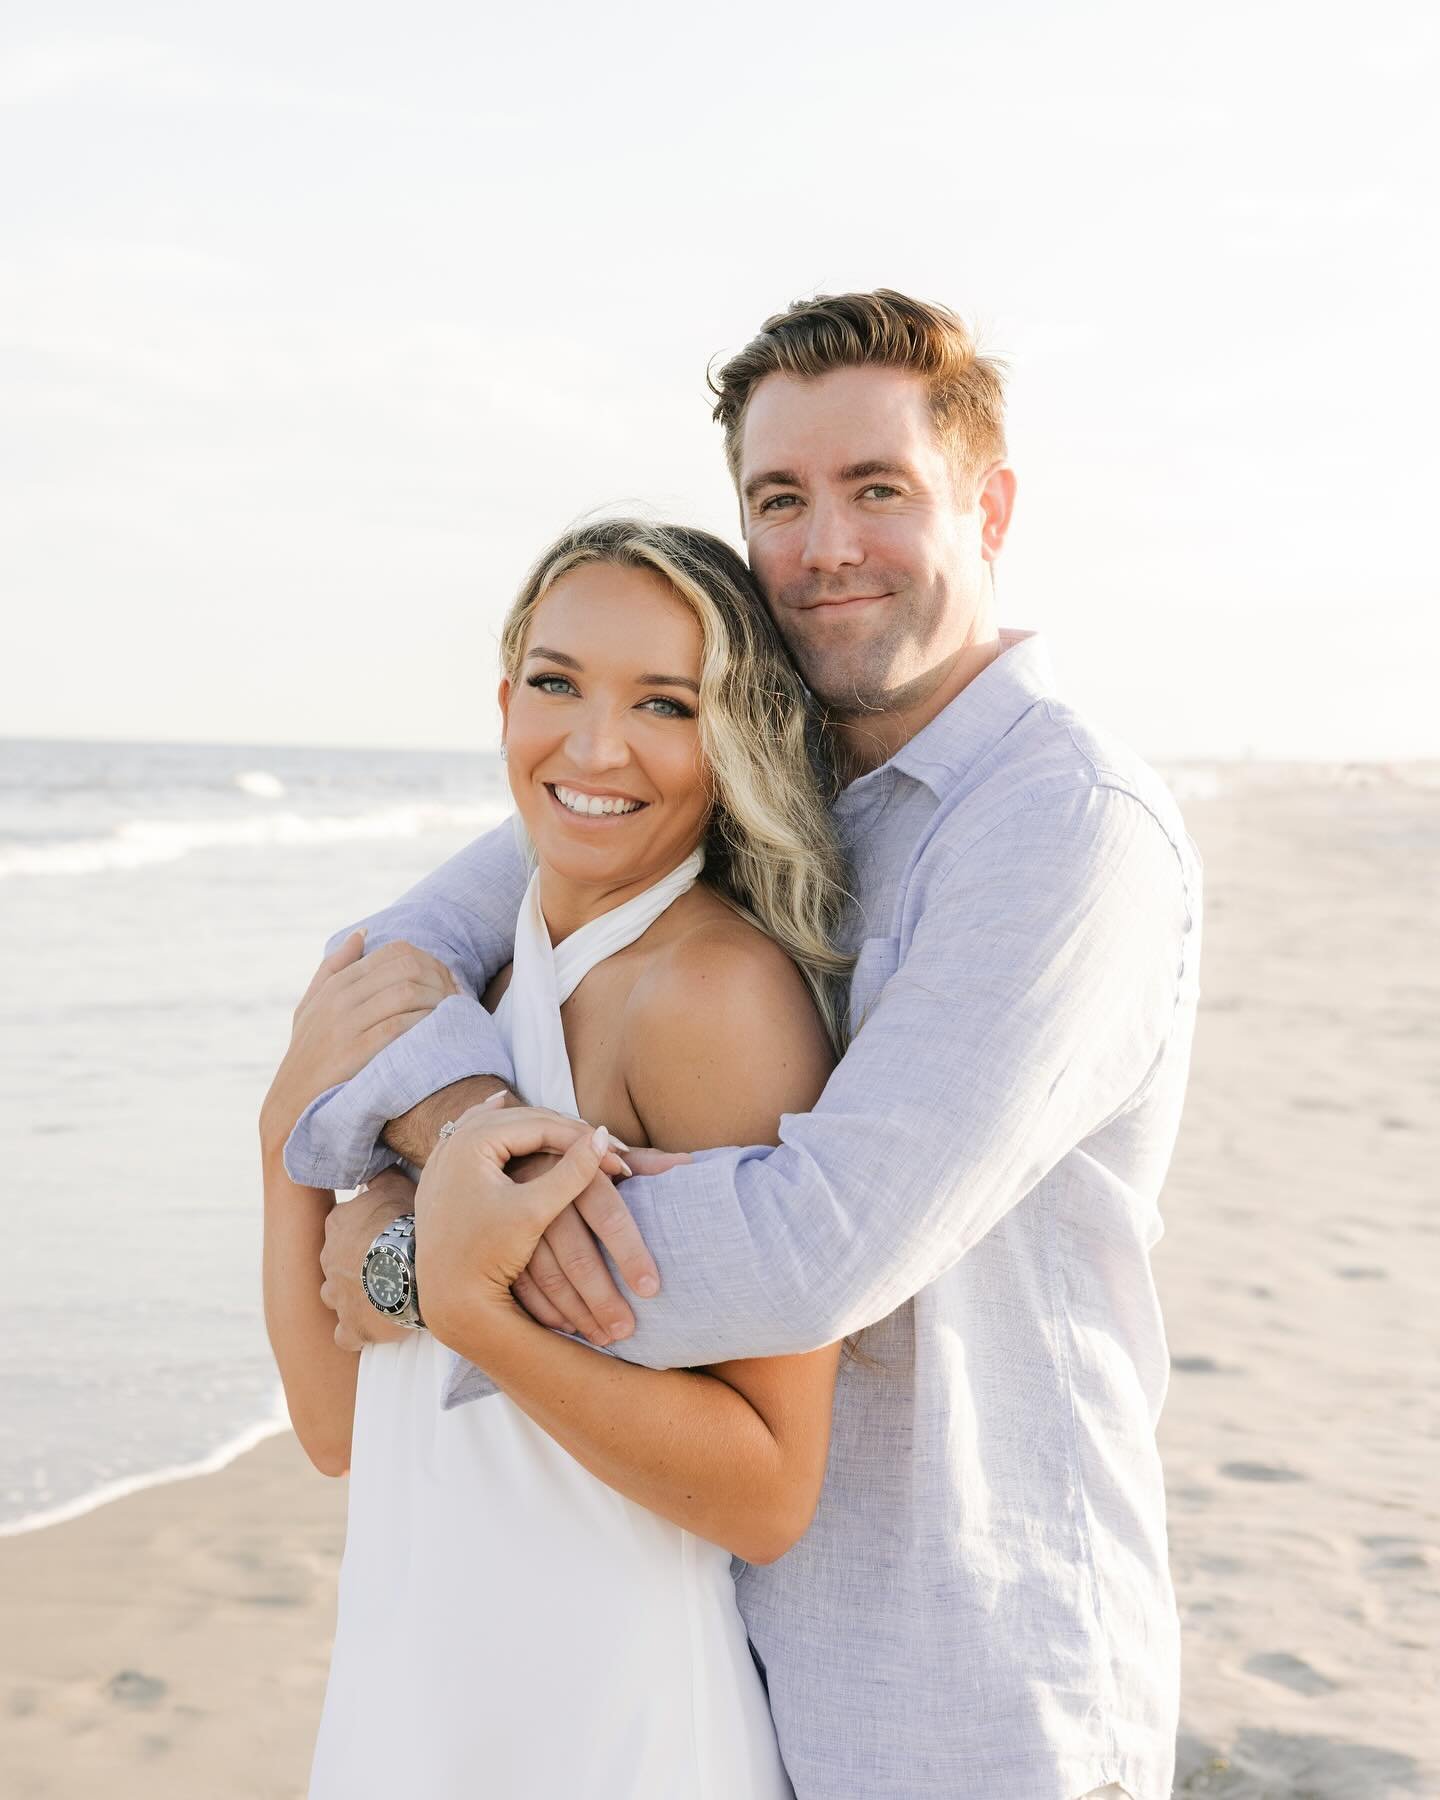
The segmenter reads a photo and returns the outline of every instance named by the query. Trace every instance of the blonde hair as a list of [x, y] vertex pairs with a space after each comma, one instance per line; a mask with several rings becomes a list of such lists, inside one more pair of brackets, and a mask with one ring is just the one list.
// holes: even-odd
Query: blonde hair
[[954, 457], [963, 480], [971, 481], [1005, 455], [1003, 364], [980, 354], [970, 329], [949, 309], [884, 288], [872, 292], [825, 296], [797, 302], [765, 321], [759, 333], [708, 382], [716, 400], [712, 416], [723, 425], [727, 462], [737, 487], [745, 412], [755, 385], [776, 372], [810, 380], [843, 367], [882, 366], [911, 372], [924, 379], [937, 436]]
[[838, 784], [814, 709], [747, 566], [725, 542], [698, 529], [623, 518], [583, 524], [567, 532], [536, 559], [505, 619], [499, 644], [503, 669], [512, 682], [518, 679], [534, 610], [560, 577], [584, 564], [599, 563], [656, 572], [696, 616], [703, 637], [697, 724], [715, 795], [704, 838], [706, 884], [788, 951], [806, 980], [837, 1053], [845, 1047], [848, 976], [854, 960], [836, 950], [835, 940], [848, 898], [845, 865], [827, 808]]

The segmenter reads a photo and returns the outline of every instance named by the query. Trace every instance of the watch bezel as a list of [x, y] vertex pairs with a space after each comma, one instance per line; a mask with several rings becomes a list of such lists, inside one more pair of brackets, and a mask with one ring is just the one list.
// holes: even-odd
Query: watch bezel
[[[371, 1246], [362, 1265], [362, 1284], [369, 1302], [375, 1310], [388, 1317], [396, 1317], [410, 1310], [415, 1294], [414, 1272], [411, 1262], [396, 1244], [388, 1242], [379, 1242]], [[404, 1289], [402, 1296], [395, 1304], [385, 1305], [377, 1298], [371, 1283], [372, 1266], [383, 1256], [398, 1268]]]

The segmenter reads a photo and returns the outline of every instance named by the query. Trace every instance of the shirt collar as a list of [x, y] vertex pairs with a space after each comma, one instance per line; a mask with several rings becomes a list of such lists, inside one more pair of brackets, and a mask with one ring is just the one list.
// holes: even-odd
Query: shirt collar
[[1006, 734], [1035, 701], [1053, 692], [1053, 678], [1046, 644], [1036, 632], [1004, 629], [1000, 630], [1001, 653], [938, 714], [884, 764], [848, 785], [840, 799], [861, 795], [889, 772], [901, 772], [924, 785], [941, 800], [972, 765]]

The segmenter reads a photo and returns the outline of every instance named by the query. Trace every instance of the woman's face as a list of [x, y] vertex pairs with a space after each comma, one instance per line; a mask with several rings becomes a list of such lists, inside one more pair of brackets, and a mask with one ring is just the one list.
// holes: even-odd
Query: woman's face
[[501, 682], [500, 694], [511, 791], [543, 867], [568, 880], [607, 889], [647, 886], [682, 861], [701, 840], [711, 802], [710, 781], [700, 750], [696, 718], [702, 651], [700, 622], [667, 582], [653, 571], [590, 562], [560, 577], [533, 612], [520, 673]]

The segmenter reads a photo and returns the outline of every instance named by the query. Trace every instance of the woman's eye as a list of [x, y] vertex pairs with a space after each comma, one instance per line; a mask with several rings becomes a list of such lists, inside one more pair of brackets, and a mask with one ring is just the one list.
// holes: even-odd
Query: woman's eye
[[674, 699], [664, 696], [654, 696], [641, 703], [642, 708], [653, 710], [658, 717], [689, 718], [694, 716], [690, 709]]
[[538, 674], [527, 678], [527, 685], [541, 692], [551, 694], [575, 691], [567, 678], [553, 674]]

